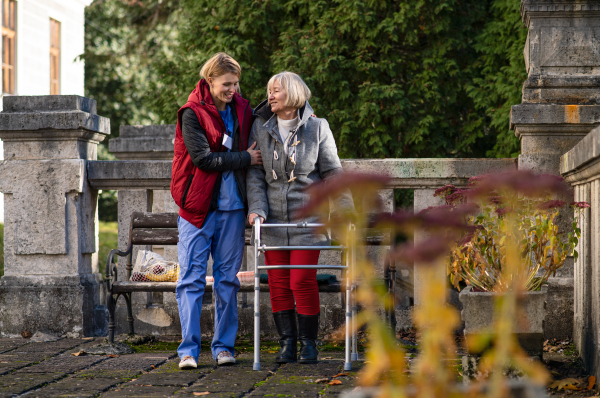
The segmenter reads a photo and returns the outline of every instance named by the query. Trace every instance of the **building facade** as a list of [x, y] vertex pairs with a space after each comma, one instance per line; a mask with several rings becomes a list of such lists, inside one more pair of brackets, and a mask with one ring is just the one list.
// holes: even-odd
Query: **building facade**
[[[2, 7], [2, 39], [0, 46], [2, 53], [2, 97], [10, 95], [49, 95], [56, 94], [65, 95], [69, 94], [84, 95], [84, 62], [77, 59], [84, 52], [84, 8], [93, 0], [0, 0]], [[0, 224], [4, 219], [4, 210], [3, 195], [0, 193]], [[3, 160], [3, 148], [0, 140], [0, 160]]]

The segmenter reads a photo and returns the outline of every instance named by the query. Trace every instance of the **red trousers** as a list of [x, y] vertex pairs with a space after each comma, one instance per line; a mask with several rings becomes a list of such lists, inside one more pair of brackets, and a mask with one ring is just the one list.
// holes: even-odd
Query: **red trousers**
[[[296, 308], [298, 313], [304, 315], [317, 315], [320, 311], [319, 292], [316, 277], [317, 269], [277, 269], [268, 271], [271, 302], [273, 312], [277, 312]], [[266, 265], [316, 265], [318, 262], [320, 250], [292, 250], [290, 251], [269, 251], [265, 252], [265, 261]]]

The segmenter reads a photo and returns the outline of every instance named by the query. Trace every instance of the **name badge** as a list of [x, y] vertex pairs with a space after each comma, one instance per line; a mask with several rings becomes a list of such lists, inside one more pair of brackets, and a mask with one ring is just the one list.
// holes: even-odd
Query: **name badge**
[[223, 140], [222, 144], [230, 150], [232, 149], [233, 143], [233, 138], [226, 134], [223, 135]]

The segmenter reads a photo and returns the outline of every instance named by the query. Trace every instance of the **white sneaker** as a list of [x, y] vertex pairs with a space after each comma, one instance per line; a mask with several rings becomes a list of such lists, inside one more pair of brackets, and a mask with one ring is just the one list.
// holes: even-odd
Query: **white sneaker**
[[231, 365], [236, 363], [236, 361], [232, 354], [228, 351], [222, 351], [218, 354], [217, 359], [218, 365]]
[[197, 364], [194, 358], [190, 356], [186, 356], [180, 361], [179, 365], [179, 369], [193, 369], [197, 368]]

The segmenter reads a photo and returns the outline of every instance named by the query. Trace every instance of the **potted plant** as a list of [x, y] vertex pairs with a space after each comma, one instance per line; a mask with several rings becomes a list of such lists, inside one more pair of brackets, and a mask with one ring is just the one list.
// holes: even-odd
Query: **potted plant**
[[516, 283], [521, 291], [519, 295], [520, 311], [513, 329], [521, 346], [529, 355], [541, 358], [543, 350], [545, 307], [548, 278], [563, 266], [569, 254], [578, 257], [575, 249], [580, 235], [578, 216], [583, 208], [590, 206], [586, 203], [570, 203], [575, 212], [575, 219], [563, 232], [557, 222], [560, 210], [567, 206], [566, 202], [551, 197], [563, 193], [567, 188], [560, 177], [519, 171], [500, 174], [475, 177], [470, 180], [469, 188], [461, 190], [451, 185], [438, 189], [435, 194], [444, 198], [451, 209], [466, 201], [477, 207], [477, 211], [466, 218], [470, 229], [454, 246], [448, 259], [448, 272], [452, 285], [461, 291], [459, 297], [463, 307], [461, 316], [465, 325], [464, 332], [467, 342], [471, 344], [471, 353], [477, 353], [485, 347], [485, 343], [475, 343], [475, 337], [479, 338], [493, 326], [495, 300]]

